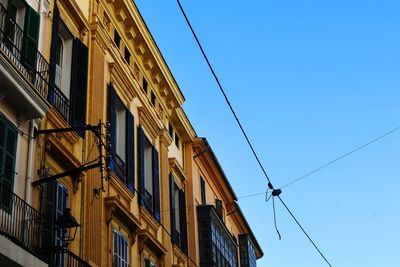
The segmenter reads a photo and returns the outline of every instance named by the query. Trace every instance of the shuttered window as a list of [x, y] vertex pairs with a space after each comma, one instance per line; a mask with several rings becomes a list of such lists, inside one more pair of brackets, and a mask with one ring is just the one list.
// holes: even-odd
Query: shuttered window
[[134, 156], [135, 152], [134, 145], [134, 117], [128, 109], [127, 110], [117, 95], [114, 87], [112, 83], [109, 84], [108, 113], [108, 119], [110, 123], [111, 145], [111, 159], [108, 164], [118, 177], [124, 182], [131, 192], [134, 192], [134, 169], [135, 163]]
[[139, 134], [138, 146], [139, 164], [138, 168], [139, 176], [139, 185], [140, 197], [139, 199], [140, 205], [145, 206], [148, 211], [159, 221], [161, 220], [160, 213], [160, 200], [159, 177], [159, 162], [158, 151], [152, 146], [150, 142], [145, 135], [143, 130], [140, 126], [138, 130]]
[[0, 207], [4, 210], [11, 212], [12, 207], [11, 198], [11, 193], [13, 190], [15, 170], [16, 149], [17, 143], [17, 131], [15, 127], [3, 117], [0, 115], [0, 184]]
[[200, 177], [200, 182], [201, 198], [201, 202], [204, 206], [206, 203], [206, 195], [205, 182], [203, 177]]
[[179, 189], [179, 187], [175, 184], [173, 175], [170, 173], [170, 188], [171, 222], [171, 233], [172, 243], [176, 245], [185, 253], [187, 253], [187, 236], [186, 207], [185, 194], [183, 190]]
[[114, 229], [113, 232], [113, 267], [128, 267], [128, 240], [118, 231]]
[[[86, 124], [86, 101], [87, 97], [88, 63], [88, 49], [86, 45], [79, 39], [75, 38], [73, 42], [72, 64], [71, 69], [71, 86], [70, 90], [71, 94], [70, 99], [70, 123], [72, 127], [84, 127]], [[83, 139], [84, 137], [85, 131], [79, 131], [77, 132]]]
[[[56, 195], [55, 210], [55, 221], [57, 221], [63, 214], [65, 210], [68, 206], [68, 191], [65, 186], [59, 183], [57, 183]], [[55, 246], [58, 247], [62, 247], [66, 236], [66, 229], [62, 229], [61, 227], [56, 227], [55, 242]], [[55, 266], [61, 266], [59, 267], [65, 266], [65, 262], [64, 253], [57, 253], [55, 256]]]
[[[88, 70], [88, 47], [78, 38], [73, 37], [60, 19], [59, 10], [56, 3], [53, 12], [51, 37], [50, 60], [50, 68], [49, 83], [48, 100], [54, 107], [72, 127], [82, 127], [86, 125], [86, 108], [87, 92]], [[65, 59], [69, 62], [63, 62], [62, 71], [59, 64], [61, 58]], [[76, 132], [84, 139], [85, 134], [85, 130]], [[64, 55], [59, 55], [61, 51]], [[62, 45], [59, 43], [65, 41]], [[62, 50], [59, 49], [63, 46]]]
[[25, 64], [30, 70], [34, 71], [36, 70], [37, 54], [38, 42], [39, 30], [40, 18], [39, 14], [28, 5], [26, 5], [25, 14], [24, 32], [23, 49], [22, 54], [23, 52], [23, 60]]

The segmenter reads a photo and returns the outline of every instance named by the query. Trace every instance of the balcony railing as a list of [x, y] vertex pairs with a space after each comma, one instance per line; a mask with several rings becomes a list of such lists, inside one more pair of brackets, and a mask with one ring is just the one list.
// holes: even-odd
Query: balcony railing
[[52, 105], [63, 117], [68, 123], [70, 122], [69, 119], [70, 109], [69, 100], [60, 89], [56, 86], [54, 86], [53, 91], [53, 93], [49, 100]]
[[65, 262], [64, 266], [71, 267], [91, 267], [91, 265], [90, 264], [86, 262], [78, 256], [68, 250], [67, 249], [64, 253], [64, 256]]
[[49, 64], [31, 42], [27, 42], [27, 36], [13, 18], [9, 14], [4, 6], [0, 4], [0, 49], [9, 59], [22, 74], [26, 78], [33, 84], [39, 94], [46, 98], [48, 93], [49, 71], [50, 69]]
[[149, 212], [150, 211], [153, 215], [154, 210], [153, 209], [153, 197], [146, 189], [145, 191], [145, 197], [144, 202], [145, 200], [145, 206]]
[[40, 234], [42, 230], [42, 217], [40, 213], [0, 183], [0, 198], [1, 202], [0, 209], [0, 234], [6, 237], [15, 243], [43, 260], [40, 254]]
[[126, 166], [124, 161], [117, 155], [116, 154], [115, 161], [116, 165], [115, 172], [120, 179], [126, 184]]

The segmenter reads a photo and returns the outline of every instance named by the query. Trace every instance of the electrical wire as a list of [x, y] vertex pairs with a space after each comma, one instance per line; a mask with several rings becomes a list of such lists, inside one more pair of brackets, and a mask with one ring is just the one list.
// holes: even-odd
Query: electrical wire
[[[247, 143], [251, 150], [259, 166], [267, 180], [272, 190], [274, 189], [271, 181], [267, 173], [256, 152], [252, 144], [249, 139], [247, 134], [243, 127], [230, 102], [220, 82], [218, 77], [215, 72], [201, 44], [187, 16], [179, 0], [177, 2], [186, 22], [190, 29], [194, 37], [209, 68], [217, 83], [219, 88], [225, 99], [225, 100], [229, 107], [241, 131], [247, 142]], [[283, 201], [278, 195], [279, 198], [293, 218], [303, 231], [314, 246], [329, 265], [331, 266], [329, 262], [327, 261], [325, 257], [318, 248], [298, 222], [289, 209]]]
[[279, 188], [283, 189], [311, 175], [335, 163], [366, 147], [376, 142], [393, 133], [399, 130], [400, 130], [400, 126], [397, 127], [389, 131], [370, 141], [340, 156], [335, 159], [330, 161], [323, 165], [299, 177], [294, 179], [288, 183]]
[[328, 265], [332, 267], [332, 266], [330, 263], [318, 247], [315, 243], [307, 233], [305, 230], [285, 203], [279, 195], [278, 197], [279, 199], [286, 209], [296, 223], [302, 231], [306, 236], [311, 243], [318, 252]]

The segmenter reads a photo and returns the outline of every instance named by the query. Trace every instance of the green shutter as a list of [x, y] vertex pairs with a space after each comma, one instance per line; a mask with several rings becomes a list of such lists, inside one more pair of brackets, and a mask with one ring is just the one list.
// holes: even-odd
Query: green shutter
[[17, 131], [14, 126], [6, 121], [0, 116], [0, 182], [1, 186], [0, 195], [0, 207], [6, 211], [11, 212], [12, 206], [11, 201], [14, 183], [15, 169], [16, 148], [17, 144]]
[[37, 59], [39, 30], [40, 18], [39, 14], [28, 5], [26, 5], [25, 19], [24, 28], [24, 39], [22, 55], [23, 56], [22, 60], [28, 68], [36, 72], [36, 63]]

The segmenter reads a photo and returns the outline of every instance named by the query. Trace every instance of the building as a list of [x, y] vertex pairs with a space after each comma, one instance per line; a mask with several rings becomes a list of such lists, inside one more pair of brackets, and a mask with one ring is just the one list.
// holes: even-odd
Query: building
[[[255, 266], [256, 259], [262, 257], [263, 253], [236, 201], [236, 197], [215, 155], [204, 138], [199, 138], [182, 108], [185, 99], [149, 31], [134, 2], [122, 0], [43, 0], [37, 1], [1, 0], [0, 91], [0, 194], [0, 261], [11, 266], [70, 266], [175, 266]], [[22, 258], [15, 253], [16, 247], [24, 253]]]
[[237, 198], [228, 180], [211, 147], [205, 138], [196, 138], [186, 150], [192, 160], [189, 161], [191, 173], [188, 178], [189, 187], [188, 198], [188, 204], [193, 208], [188, 217], [188, 222], [189, 232], [194, 234], [193, 238], [189, 239], [190, 254], [192, 259], [199, 263], [199, 266], [256, 266], [256, 259], [263, 257], [263, 252], [243, 214], [237, 202]]

